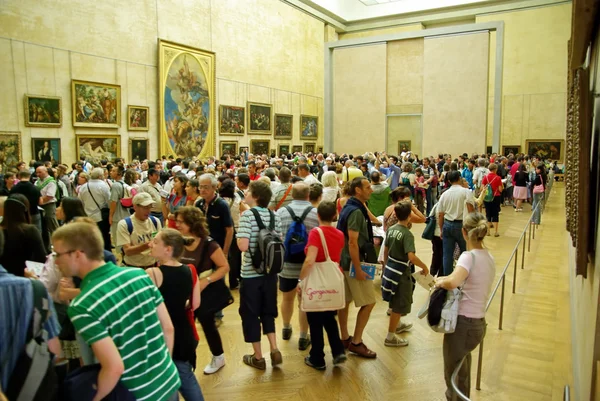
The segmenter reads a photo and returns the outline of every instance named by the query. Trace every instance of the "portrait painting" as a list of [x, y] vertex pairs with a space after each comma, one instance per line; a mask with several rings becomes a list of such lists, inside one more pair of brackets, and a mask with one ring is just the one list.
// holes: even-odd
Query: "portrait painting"
[[248, 119], [249, 133], [260, 134], [271, 134], [271, 117], [272, 105], [268, 104], [254, 103], [248, 102], [247, 106], [248, 110]]
[[320, 146], [317, 148], [317, 152], [319, 153], [323, 153], [323, 148], [324, 147]]
[[0, 131], [0, 169], [3, 173], [10, 169], [14, 169], [20, 161], [22, 156], [21, 137], [21, 132], [4, 132]]
[[220, 144], [221, 156], [229, 155], [230, 156], [236, 156], [237, 154], [238, 141], [221, 141]]
[[76, 157], [78, 161], [82, 156], [86, 158], [86, 160], [93, 164], [96, 163], [100, 164], [101, 160], [106, 160], [111, 161], [120, 156], [120, 135], [82, 135], [76, 134]]
[[257, 155], [269, 154], [270, 146], [270, 141], [268, 140], [251, 140], [250, 143], [250, 153]]
[[275, 131], [274, 135], [275, 139], [279, 139], [290, 138], [292, 137], [293, 121], [293, 116], [284, 114], [275, 114]]
[[318, 117], [315, 116], [301, 115], [300, 124], [300, 139], [305, 140], [313, 140], [318, 138]]
[[503, 156], [507, 156], [510, 154], [512, 154], [516, 156], [517, 154], [521, 153], [521, 146], [519, 145], [503, 145], [502, 148], [502, 154]]
[[144, 138], [130, 138], [129, 141], [129, 161], [135, 160], [142, 161], [148, 159], [148, 139]]
[[245, 132], [245, 108], [243, 107], [220, 105], [220, 134], [227, 135], [243, 135]]
[[32, 153], [33, 159], [39, 162], [56, 161], [60, 163], [61, 157], [60, 138], [32, 138]]
[[304, 146], [304, 152], [305, 154], [310, 153], [314, 153], [315, 151], [316, 144], [314, 143], [305, 143]]
[[214, 125], [215, 117], [215, 53], [198, 49], [159, 40], [159, 77], [160, 153], [185, 158], [202, 158], [214, 155], [216, 142]]
[[290, 145], [288, 144], [280, 144], [278, 147], [279, 150], [278, 153], [279, 156], [284, 155], [288, 155], [290, 152]]
[[121, 87], [118, 85], [72, 80], [72, 115], [74, 127], [103, 128], [118, 128], [120, 125], [121, 95]]
[[411, 151], [411, 141], [409, 140], [399, 140], [398, 143], [398, 155], [402, 154], [403, 152], [407, 152]]
[[293, 145], [292, 148], [292, 153], [302, 153], [303, 148], [302, 145]]
[[141, 106], [136, 106], [128, 105], [128, 130], [135, 131], [149, 131], [149, 107]]
[[531, 140], [526, 140], [526, 153], [530, 156], [536, 156], [543, 160], [563, 162], [564, 150], [564, 140], [553, 139], [549, 140], [540, 140], [535, 139]]
[[36, 95], [24, 95], [24, 106], [25, 126], [30, 127], [62, 127], [62, 102], [61, 97], [56, 97]]

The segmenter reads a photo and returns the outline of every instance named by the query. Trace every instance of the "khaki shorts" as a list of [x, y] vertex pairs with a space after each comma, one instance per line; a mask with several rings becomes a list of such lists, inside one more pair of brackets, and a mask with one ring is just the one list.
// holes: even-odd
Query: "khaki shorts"
[[368, 305], [375, 304], [377, 300], [372, 279], [361, 281], [351, 277], [349, 277], [349, 272], [344, 271], [345, 281], [345, 300], [347, 304], [354, 301], [356, 307], [360, 307]]

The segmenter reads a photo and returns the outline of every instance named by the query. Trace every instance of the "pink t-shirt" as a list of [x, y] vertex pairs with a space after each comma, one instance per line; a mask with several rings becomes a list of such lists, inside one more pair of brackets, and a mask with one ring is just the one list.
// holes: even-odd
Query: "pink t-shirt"
[[471, 318], [481, 318], [485, 317], [485, 308], [495, 276], [495, 261], [489, 252], [484, 249], [476, 249], [471, 251], [462, 253], [457, 262], [457, 266], [461, 266], [467, 270], [469, 274], [462, 288], [462, 297], [459, 304], [458, 314]]

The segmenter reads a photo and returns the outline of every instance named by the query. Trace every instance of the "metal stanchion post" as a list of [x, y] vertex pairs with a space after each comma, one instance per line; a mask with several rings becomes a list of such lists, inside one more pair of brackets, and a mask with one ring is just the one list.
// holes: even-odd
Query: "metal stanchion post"
[[500, 308], [499, 323], [499, 330], [502, 330], [503, 314], [504, 305], [505, 285], [505, 276], [506, 278], [505, 274], [502, 278], [502, 283], [501, 302]]
[[522, 255], [521, 268], [524, 269], [525, 250], [526, 244], [526, 237], [527, 236], [523, 235], [523, 244]]
[[534, 226], [534, 225], [530, 219], [529, 226], [529, 237], [528, 252], [532, 251], [531, 250], [530, 247], [531, 249], [532, 230], [532, 226]]
[[533, 239], [535, 240], [536, 225], [534, 225], [533, 228]]
[[484, 339], [482, 339], [479, 346], [478, 366], [477, 369], [476, 389], [481, 391], [481, 383], [482, 369], [483, 355], [483, 351]]

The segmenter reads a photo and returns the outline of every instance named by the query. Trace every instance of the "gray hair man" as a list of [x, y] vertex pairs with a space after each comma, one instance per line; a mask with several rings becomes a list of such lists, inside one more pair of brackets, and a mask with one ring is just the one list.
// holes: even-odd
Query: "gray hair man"
[[88, 217], [95, 221], [102, 234], [104, 243], [104, 250], [111, 251], [110, 225], [108, 219], [108, 211], [110, 199], [110, 189], [104, 179], [104, 170], [101, 168], [94, 168], [90, 174], [90, 181], [80, 187], [78, 196], [84, 205], [84, 209]]

